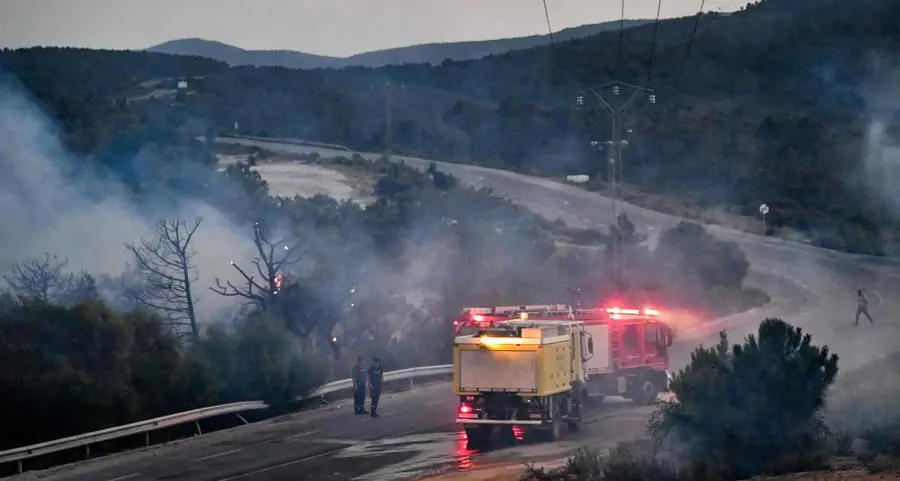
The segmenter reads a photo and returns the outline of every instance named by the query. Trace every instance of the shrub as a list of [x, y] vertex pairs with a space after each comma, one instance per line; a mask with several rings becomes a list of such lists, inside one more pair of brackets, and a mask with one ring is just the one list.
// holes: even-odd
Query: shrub
[[740, 247], [734, 241], [723, 241], [710, 234], [700, 225], [692, 222], [682, 221], [675, 227], [663, 232], [660, 236], [656, 251], [659, 255], [680, 267], [686, 273], [693, 273], [706, 290], [717, 286], [732, 288], [741, 286], [749, 270], [749, 262]]
[[820, 467], [826, 452], [826, 432], [821, 415], [825, 400], [825, 391], [836, 377], [838, 358], [825, 347], [814, 346], [809, 335], [779, 319], [766, 319], [760, 325], [757, 336], [750, 335], [743, 344], [737, 344], [730, 348], [724, 331], [717, 346], [710, 348], [698, 347], [691, 356], [691, 363], [675, 376], [670, 386], [676, 400], [662, 403], [650, 423], [651, 433], [658, 443], [673, 441], [684, 448], [683, 456], [694, 476], [717, 475], [731, 480], [766, 473], [783, 473]]
[[678, 481], [686, 478], [674, 467], [658, 455], [649, 441], [621, 443], [611, 450], [602, 470], [602, 479], [606, 481], [640, 481], [644, 480], [663, 481]]
[[623, 442], [611, 450], [608, 456], [604, 458], [597, 449], [589, 448], [580, 448], [571, 455], [564, 466], [548, 471], [543, 468], [528, 467], [521, 479], [525, 481], [643, 481], [647, 480], [658, 481], [686, 481], [690, 478], [684, 477], [671, 465], [658, 457], [649, 441]]
[[216, 400], [205, 373], [186, 361], [180, 342], [164, 328], [158, 318], [140, 312], [118, 313], [98, 302], [83, 303], [70, 308], [50, 305], [40, 301], [24, 301], [5, 310], [0, 318], [0, 393], [0, 411], [17, 414], [5, 422], [2, 447], [29, 444], [183, 410]]
[[301, 343], [286, 329], [281, 321], [260, 315], [251, 317], [240, 322], [234, 333], [227, 333], [220, 329], [213, 329], [195, 346], [195, 359], [214, 373], [214, 377], [221, 401], [228, 402], [261, 399], [276, 408], [284, 407], [321, 384], [326, 380], [322, 369], [317, 369], [317, 356], [312, 353], [312, 348]]

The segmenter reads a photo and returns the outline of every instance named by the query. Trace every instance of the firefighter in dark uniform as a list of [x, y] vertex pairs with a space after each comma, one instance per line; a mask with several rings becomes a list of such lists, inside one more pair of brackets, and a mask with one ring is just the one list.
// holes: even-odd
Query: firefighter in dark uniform
[[863, 315], [869, 320], [871, 325], [874, 325], [874, 322], [868, 310], [868, 300], [864, 294], [862, 289], [858, 289], [857, 294], [857, 308], [854, 325], [858, 325], [860, 316]]
[[383, 368], [379, 358], [373, 356], [372, 364], [368, 369], [368, 378], [371, 401], [371, 417], [378, 417], [377, 408], [381, 392], [383, 377]]
[[357, 362], [351, 369], [350, 377], [352, 378], [354, 393], [354, 408], [355, 414], [366, 414], [369, 412], [364, 409], [366, 395], [367, 377], [367, 372], [362, 357], [357, 357]]

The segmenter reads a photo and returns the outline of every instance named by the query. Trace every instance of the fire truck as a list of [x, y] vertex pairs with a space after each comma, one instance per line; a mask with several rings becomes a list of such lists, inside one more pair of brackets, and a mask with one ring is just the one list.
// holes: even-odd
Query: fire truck
[[585, 361], [590, 358], [590, 348], [585, 343], [589, 337], [584, 331], [585, 325], [580, 321], [542, 320], [507, 320], [454, 337], [453, 384], [454, 393], [460, 397], [457, 419], [464, 427], [470, 447], [477, 448], [490, 442], [494, 428], [499, 427], [503, 437], [511, 439], [514, 425], [537, 437], [554, 441], [559, 439], [566, 424], [571, 432], [582, 427], [583, 385], [586, 378]]
[[582, 395], [598, 401], [608, 395], [621, 396], [640, 404], [653, 404], [661, 392], [667, 390], [669, 377], [669, 357], [668, 348], [672, 345], [674, 334], [671, 328], [660, 320], [660, 311], [652, 308], [612, 307], [586, 309], [573, 307], [568, 304], [544, 304], [540, 305], [477, 307], [465, 307], [454, 322], [457, 335], [464, 335], [512, 319], [526, 320], [530, 318], [534, 319], [564, 321], [582, 321], [587, 337], [586, 343], [591, 356], [585, 362], [587, 377]]

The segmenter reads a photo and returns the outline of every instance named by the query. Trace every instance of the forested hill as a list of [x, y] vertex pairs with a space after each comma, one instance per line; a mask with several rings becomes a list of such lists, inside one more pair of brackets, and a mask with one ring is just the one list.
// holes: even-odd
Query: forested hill
[[[219, 60], [232, 65], [270, 66], [303, 69], [316, 68], [337, 68], [355, 66], [376, 67], [417, 63], [439, 64], [445, 60], [469, 60], [550, 43], [550, 34], [490, 40], [423, 44], [366, 52], [346, 57], [332, 57], [287, 50], [247, 50], [224, 43], [195, 38], [174, 40], [148, 48], [151, 52], [198, 56]], [[585, 37], [606, 31], [646, 24], [650, 20], [625, 20], [624, 22], [614, 21], [569, 28], [553, 33], [553, 40], [566, 40]]]
[[[577, 90], [614, 79], [654, 87], [658, 103], [638, 105], [628, 126], [632, 131], [626, 155], [626, 181], [643, 190], [690, 199], [708, 206], [732, 204], [751, 215], [762, 201], [772, 206], [770, 223], [795, 228], [832, 247], [875, 253], [894, 245], [886, 235], [898, 226], [889, 180], [896, 164], [888, 162], [890, 133], [896, 131], [896, 115], [887, 101], [897, 73], [893, 63], [900, 44], [900, 4], [893, 0], [854, 2], [799, 0], [767, 0], [732, 16], [708, 15], [660, 22], [626, 29], [620, 51], [618, 31], [480, 59], [440, 64], [299, 71], [276, 68], [233, 67], [203, 59], [154, 54], [38, 49], [3, 52], [2, 65], [52, 106], [82, 150], [117, 145], [123, 152], [145, 140], [133, 132], [122, 142], [97, 141], [97, 131], [122, 131], [123, 121], [138, 122], [161, 143], [175, 128], [193, 133], [238, 131], [247, 134], [305, 138], [370, 150], [381, 149], [385, 115], [384, 81], [391, 79], [394, 150], [430, 157], [530, 171], [604, 174], [603, 154], [589, 148], [589, 140], [605, 140], [609, 131], [602, 115], [590, 119], [573, 108]], [[189, 88], [174, 97], [174, 79], [190, 77]], [[170, 80], [142, 89], [139, 82], [152, 79]], [[97, 95], [117, 105], [115, 109], [97, 102]]]

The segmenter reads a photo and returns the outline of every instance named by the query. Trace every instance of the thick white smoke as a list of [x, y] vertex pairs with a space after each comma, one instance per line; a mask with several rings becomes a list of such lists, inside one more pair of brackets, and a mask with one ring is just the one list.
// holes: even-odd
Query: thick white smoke
[[[124, 244], [154, 236], [154, 222], [160, 218], [191, 220], [199, 216], [205, 220], [196, 235], [194, 246], [198, 252], [194, 262], [200, 278], [194, 290], [199, 298], [198, 311], [201, 321], [212, 322], [214, 312], [233, 303], [233, 299], [226, 299], [208, 290], [216, 277], [228, 278], [235, 275], [228, 261], [251, 258], [253, 254], [250, 228], [240, 230], [211, 205], [196, 201], [176, 202], [177, 210], [162, 207], [163, 204], [137, 207], [127, 196], [123, 184], [80, 174], [77, 182], [70, 181], [67, 174], [73, 166], [89, 164], [87, 160], [74, 158], [66, 152], [52, 123], [27, 97], [8, 86], [0, 86], [0, 226], [0, 272], [5, 272], [16, 263], [48, 253], [68, 258], [71, 271], [83, 269], [92, 274], [118, 276], [132, 259]], [[170, 192], [159, 192], [159, 198], [174, 195]], [[193, 174], [197, 169], [185, 169]]]

